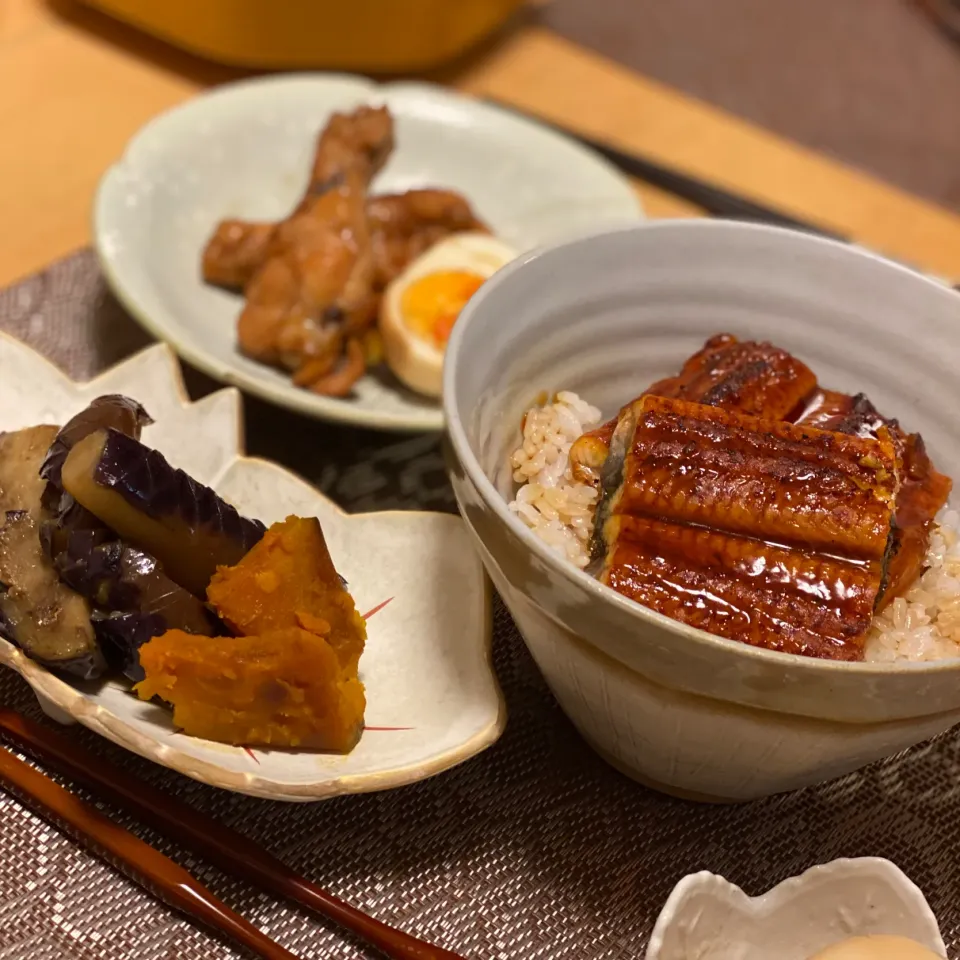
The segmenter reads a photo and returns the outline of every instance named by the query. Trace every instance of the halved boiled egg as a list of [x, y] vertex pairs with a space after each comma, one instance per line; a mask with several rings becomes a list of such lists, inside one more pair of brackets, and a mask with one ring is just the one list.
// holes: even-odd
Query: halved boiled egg
[[453, 235], [437, 243], [409, 265], [387, 288], [381, 302], [380, 325], [385, 357], [390, 368], [405, 385], [418, 392], [430, 396], [439, 396], [441, 392], [443, 360], [446, 345], [456, 320], [466, 303], [490, 276], [518, 255], [516, 251], [489, 234], [468, 232]]
[[812, 960], [938, 960], [938, 955], [912, 940], [897, 936], [873, 935], [852, 938], [836, 944], [817, 954]]

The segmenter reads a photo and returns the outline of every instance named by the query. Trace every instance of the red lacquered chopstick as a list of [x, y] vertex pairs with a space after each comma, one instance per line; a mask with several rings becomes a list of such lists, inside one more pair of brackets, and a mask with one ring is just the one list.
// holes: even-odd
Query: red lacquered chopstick
[[187, 871], [124, 828], [114, 823], [93, 807], [11, 753], [7, 748], [0, 746], [0, 783], [59, 825], [65, 825], [97, 853], [120, 865], [142, 885], [173, 907], [222, 932], [266, 960], [297, 960], [296, 956], [282, 947], [224, 904]]
[[354, 908], [302, 877], [246, 837], [208, 817], [170, 794], [156, 790], [102, 759], [84, 750], [54, 731], [11, 710], [0, 708], [0, 734], [26, 752], [93, 790], [104, 798], [134, 813], [142, 820], [228, 872], [258, 884], [278, 896], [292, 900], [339, 924], [392, 960], [465, 960], [457, 954], [427, 943], [395, 929]]

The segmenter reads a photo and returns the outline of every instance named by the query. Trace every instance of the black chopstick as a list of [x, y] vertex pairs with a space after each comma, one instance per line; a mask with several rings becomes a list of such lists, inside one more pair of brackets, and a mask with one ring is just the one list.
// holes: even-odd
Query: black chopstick
[[597, 152], [624, 173], [692, 202], [714, 216], [758, 222], [801, 230], [836, 240], [849, 241], [846, 237], [734, 194], [724, 189], [666, 167], [638, 154], [628, 153], [606, 143], [598, 141], [534, 114], [528, 113], [502, 101], [487, 97], [487, 102], [499, 108], [552, 129]]

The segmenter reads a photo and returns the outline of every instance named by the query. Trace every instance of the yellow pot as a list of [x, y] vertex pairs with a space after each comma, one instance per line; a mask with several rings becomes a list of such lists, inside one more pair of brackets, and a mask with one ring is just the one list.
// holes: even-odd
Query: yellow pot
[[400, 73], [425, 71], [456, 58], [504, 24], [526, 0], [282, 0], [86, 0], [87, 3], [184, 49], [219, 62], [254, 68], [318, 68], [376, 73]]

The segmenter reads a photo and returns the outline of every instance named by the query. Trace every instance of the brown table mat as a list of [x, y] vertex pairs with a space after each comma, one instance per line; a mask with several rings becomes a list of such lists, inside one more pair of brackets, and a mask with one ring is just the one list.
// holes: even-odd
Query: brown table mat
[[[685, 874], [705, 868], [722, 874], [753, 895], [815, 864], [842, 856], [886, 856], [901, 866], [929, 897], [954, 960], [960, 960], [960, 740], [958, 732], [830, 784], [748, 805], [715, 808], [673, 800], [636, 785], [604, 764], [586, 746], [554, 702], [500, 603], [495, 610], [495, 665], [511, 711], [508, 729], [498, 745], [455, 770], [402, 790], [293, 806], [247, 798], [203, 786], [122, 751], [77, 726], [68, 735], [256, 839], [312, 879], [388, 923], [395, 924], [476, 960], [606, 960], [641, 957], [654, 920], [672, 886]], [[168, 909], [0, 792], [0, 960], [223, 960], [244, 955]], [[401, 439], [329, 427], [246, 400], [248, 447], [299, 471], [350, 510], [412, 507], [454, 510], [435, 438]], [[83, 252], [0, 294], [0, 327], [32, 344], [77, 377], [87, 377], [149, 341], [105, 291], [92, 254]], [[199, 875], [218, 894], [302, 958], [360, 958], [370, 955], [339, 932], [216, 871], [145, 829], [141, 835]], [[11, 672], [0, 671], [0, 701], [35, 717], [41, 715], [29, 688]], [[191, 371], [190, 391], [200, 394], [216, 386]]]
[[960, 127], [955, 118], [960, 94], [960, 46], [939, 29], [916, 0], [656, 0], [552, 0], [541, 12], [542, 22], [553, 30], [649, 78], [653, 78], [786, 137], [861, 168], [937, 203], [960, 210]]

